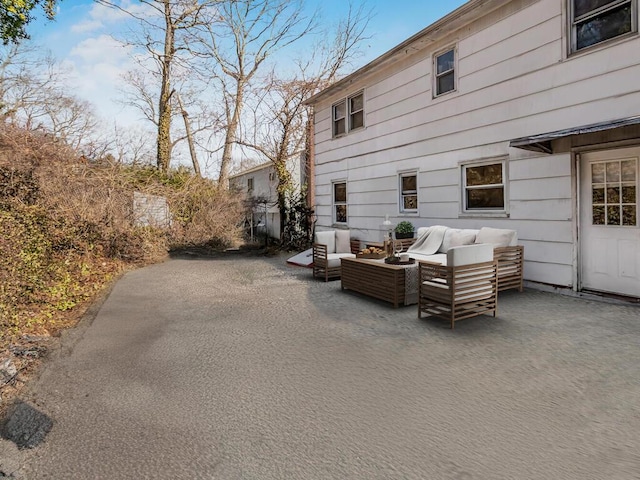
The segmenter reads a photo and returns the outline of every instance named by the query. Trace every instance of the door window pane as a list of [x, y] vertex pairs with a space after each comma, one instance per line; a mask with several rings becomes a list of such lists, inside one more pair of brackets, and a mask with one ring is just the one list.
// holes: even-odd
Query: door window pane
[[634, 205], [623, 205], [623, 215], [622, 224], [625, 226], [637, 226], [637, 207]]
[[612, 203], [619, 203], [620, 201], [620, 191], [619, 187], [615, 186], [617, 187], [609, 187], [607, 190], [607, 203], [611, 204]]
[[622, 202], [625, 203], [636, 203], [636, 186], [634, 185], [630, 185], [626, 186], [622, 186]]
[[616, 182], [620, 181], [620, 163], [616, 161], [606, 162], [606, 182]]
[[604, 204], [605, 200], [604, 193], [604, 187], [598, 188], [600, 187], [594, 187], [592, 191], [592, 203], [595, 204]]
[[592, 175], [592, 183], [604, 183], [605, 179], [605, 167], [604, 163], [595, 163], [591, 165]]
[[620, 225], [620, 206], [616, 205], [612, 205], [614, 206], [607, 206], [607, 225]]
[[593, 209], [593, 225], [605, 225], [605, 207], [603, 206], [595, 206], [594, 204]]

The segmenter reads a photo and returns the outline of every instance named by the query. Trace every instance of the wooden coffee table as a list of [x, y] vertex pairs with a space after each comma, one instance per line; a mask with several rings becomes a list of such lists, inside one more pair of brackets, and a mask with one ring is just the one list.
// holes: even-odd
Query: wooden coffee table
[[405, 268], [417, 268], [417, 264], [408, 266], [385, 264], [383, 260], [362, 259], [354, 258], [341, 258], [341, 288], [351, 290], [368, 296], [392, 303], [395, 308], [405, 303], [406, 286], [405, 281]]

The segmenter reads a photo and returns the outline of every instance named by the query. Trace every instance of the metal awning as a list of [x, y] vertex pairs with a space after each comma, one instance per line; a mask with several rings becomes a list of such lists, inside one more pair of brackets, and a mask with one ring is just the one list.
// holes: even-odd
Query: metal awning
[[525, 137], [514, 139], [510, 141], [510, 147], [514, 147], [544, 153], [552, 153], [551, 141], [557, 139], [569, 136], [585, 134], [609, 130], [626, 126], [640, 124], [640, 115], [627, 118], [604, 122], [566, 129]]

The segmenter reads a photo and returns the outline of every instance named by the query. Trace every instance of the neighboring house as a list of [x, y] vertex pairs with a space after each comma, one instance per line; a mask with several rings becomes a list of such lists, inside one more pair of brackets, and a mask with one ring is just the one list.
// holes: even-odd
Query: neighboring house
[[640, 48], [638, 0], [472, 0], [308, 101], [314, 108], [315, 197], [318, 228], [349, 227], [360, 239], [378, 240], [385, 213], [395, 221], [410, 220], [417, 226], [440, 224], [461, 228], [493, 227], [515, 229], [525, 249], [525, 280], [540, 284], [640, 297], [640, 227], [638, 220], [640, 133]]
[[[280, 238], [280, 216], [277, 191], [278, 181], [277, 173], [274, 164], [270, 161], [230, 176], [230, 186], [246, 194], [247, 200], [253, 203], [252, 219], [247, 220], [253, 224], [255, 234], [266, 231], [271, 238]], [[287, 161], [287, 168], [292, 176], [294, 184], [299, 192], [301, 183], [304, 182], [304, 155], [294, 155]]]

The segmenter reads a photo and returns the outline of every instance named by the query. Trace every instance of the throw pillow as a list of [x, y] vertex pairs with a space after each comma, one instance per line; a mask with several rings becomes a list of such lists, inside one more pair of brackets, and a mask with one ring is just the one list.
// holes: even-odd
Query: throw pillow
[[489, 227], [482, 227], [478, 233], [475, 242], [476, 244], [485, 243], [492, 244], [497, 247], [505, 247], [510, 245], [515, 238], [516, 232], [515, 230], [501, 229], [497, 229]]

